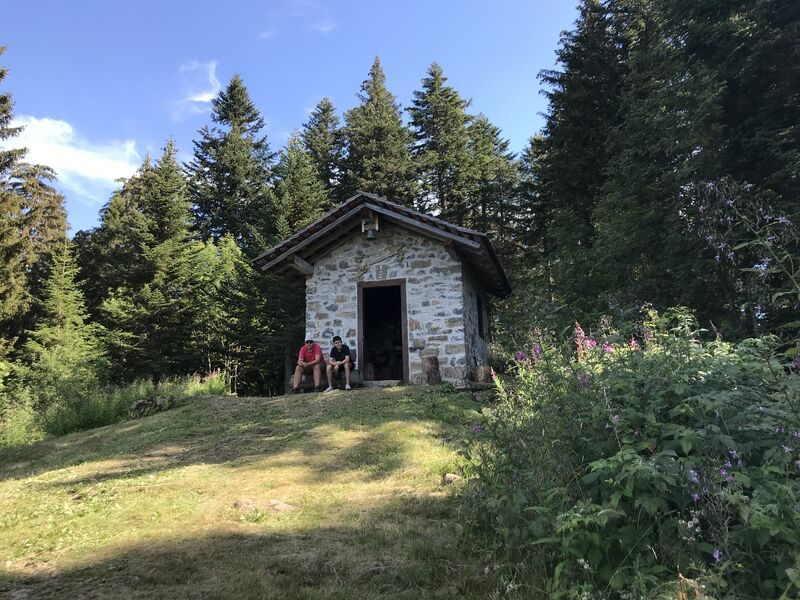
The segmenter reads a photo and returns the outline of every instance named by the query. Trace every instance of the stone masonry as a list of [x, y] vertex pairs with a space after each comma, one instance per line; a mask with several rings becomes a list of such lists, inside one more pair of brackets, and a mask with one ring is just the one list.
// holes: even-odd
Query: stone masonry
[[[422, 383], [422, 357], [437, 355], [443, 380], [456, 383], [470, 376], [473, 365], [486, 363], [487, 349], [485, 340], [477, 333], [477, 298], [482, 298], [483, 311], [488, 307], [485, 296], [457, 255], [443, 243], [383, 221], [376, 240], [366, 241], [360, 234], [342, 241], [339, 246], [314, 264], [314, 272], [306, 280], [306, 329], [313, 333], [327, 352], [333, 335], [340, 335], [346, 344], [358, 351], [357, 283], [381, 280], [405, 280], [408, 334], [409, 380], [413, 383]], [[358, 368], [363, 368], [359, 351]], [[488, 322], [484, 313], [483, 322], [485, 328]]]

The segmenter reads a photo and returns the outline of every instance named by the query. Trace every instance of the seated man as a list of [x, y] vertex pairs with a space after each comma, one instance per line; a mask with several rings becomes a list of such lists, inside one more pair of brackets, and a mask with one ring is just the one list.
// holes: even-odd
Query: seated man
[[348, 346], [343, 344], [340, 336], [334, 336], [332, 340], [333, 344], [328, 361], [327, 370], [328, 387], [325, 391], [326, 393], [334, 391], [333, 382], [335, 372], [338, 376], [344, 370], [346, 384], [344, 389], [351, 390], [350, 381], [350, 371], [352, 367], [352, 363], [350, 350]]
[[321, 391], [321, 368], [323, 363], [323, 359], [321, 347], [313, 341], [313, 336], [310, 332], [305, 334], [305, 343], [300, 349], [296, 368], [294, 373], [292, 393], [299, 393], [301, 381], [303, 374], [309, 374], [313, 373], [315, 392]]

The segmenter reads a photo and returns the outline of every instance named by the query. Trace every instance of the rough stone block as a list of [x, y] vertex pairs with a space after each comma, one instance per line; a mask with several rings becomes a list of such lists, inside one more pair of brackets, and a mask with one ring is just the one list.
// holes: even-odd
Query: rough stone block
[[445, 344], [445, 352], [448, 354], [464, 354], [465, 350], [465, 344]]

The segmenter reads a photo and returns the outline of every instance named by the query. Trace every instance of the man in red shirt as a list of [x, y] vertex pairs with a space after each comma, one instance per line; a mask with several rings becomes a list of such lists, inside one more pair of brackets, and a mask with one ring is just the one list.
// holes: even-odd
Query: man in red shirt
[[296, 368], [294, 374], [292, 393], [299, 393], [301, 380], [304, 373], [309, 374], [313, 373], [315, 392], [321, 391], [321, 372], [323, 361], [323, 357], [321, 348], [318, 344], [314, 342], [312, 334], [309, 332], [305, 334], [305, 343], [300, 349]]

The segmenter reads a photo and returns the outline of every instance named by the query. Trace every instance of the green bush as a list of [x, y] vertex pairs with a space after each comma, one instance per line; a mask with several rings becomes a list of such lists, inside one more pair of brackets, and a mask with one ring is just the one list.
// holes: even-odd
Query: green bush
[[501, 563], [516, 571], [515, 576], [554, 598], [589, 598], [674, 597], [680, 579], [685, 590], [702, 588], [716, 598], [777, 598], [798, 589], [800, 482], [800, 364], [788, 364], [776, 357], [773, 339], [748, 340], [737, 345], [717, 341], [702, 343], [697, 339], [690, 316], [676, 311], [667, 318], [652, 317], [636, 339], [592, 339], [576, 327], [575, 348], [539, 347], [517, 354], [516, 378], [507, 385], [499, 384], [499, 399], [488, 418], [486, 440], [468, 449], [477, 478], [472, 490], [473, 520], [477, 532], [486, 535]]

